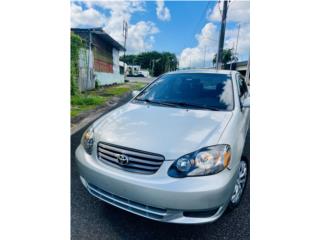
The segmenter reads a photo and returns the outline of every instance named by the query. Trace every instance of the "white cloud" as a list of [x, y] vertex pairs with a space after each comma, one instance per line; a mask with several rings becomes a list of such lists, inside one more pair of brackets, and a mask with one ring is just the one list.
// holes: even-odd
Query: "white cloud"
[[74, 27], [84, 27], [89, 25], [99, 27], [103, 25], [106, 21], [106, 17], [93, 8], [84, 9], [80, 6], [73, 3], [71, 5], [71, 26]]
[[[248, 24], [244, 24], [240, 25], [239, 37], [237, 49], [237, 54], [239, 58], [239, 60], [247, 60], [249, 55], [250, 43], [250, 25]], [[233, 28], [235, 29], [227, 29], [226, 32], [225, 39], [225, 44], [224, 48], [229, 48], [236, 47], [237, 36], [238, 32], [238, 28]]]
[[144, 52], [144, 51], [152, 49], [152, 45], [154, 41], [154, 37], [153, 34], [155, 34], [159, 31], [158, 29], [153, 22], [149, 22], [141, 21], [131, 26], [130, 26], [128, 30], [128, 36], [129, 42], [128, 40], [127, 48], [132, 50], [136, 52]]
[[218, 35], [217, 26], [212, 23], [207, 23], [202, 29], [200, 34], [198, 34], [195, 36], [197, 40], [197, 46], [192, 48], [185, 48], [181, 53], [179, 59], [179, 68], [192, 67], [212, 67], [212, 60], [217, 48], [217, 43]]
[[[212, 67], [212, 60], [217, 51], [219, 33], [219, 29], [221, 18], [218, 2], [209, 15], [208, 20], [213, 21], [208, 23], [202, 28], [201, 33], [196, 35], [197, 43], [196, 47], [183, 49], [180, 55], [179, 67]], [[237, 39], [238, 29], [235, 24], [240, 23], [239, 42], [238, 40], [237, 54], [240, 60], [246, 60], [248, 57], [250, 46], [250, 1], [237, 1], [233, 0], [229, 6], [227, 18], [227, 29], [225, 35], [225, 41], [224, 48], [235, 48]], [[222, 11], [222, 0], [220, 8]], [[205, 64], [204, 59], [205, 53], [206, 51]], [[230, 22], [231, 26], [234, 28], [230, 28]]]
[[93, 7], [98, 6], [102, 8], [112, 10], [116, 12], [120, 12], [126, 14], [131, 14], [135, 12], [144, 11], [145, 11], [144, 6], [145, 3], [143, 1], [139, 0], [131, 1], [133, 0], [122, 0], [102, 1], [90, 1], [88, 0], [84, 2], [88, 7]]
[[[222, 1], [219, 3], [221, 4], [220, 8], [218, 2], [210, 12], [208, 19], [213, 22], [208, 23], [202, 28], [201, 33], [195, 36], [198, 42], [196, 47], [183, 49], [180, 55], [179, 67], [212, 67], [212, 60], [217, 51], [219, 32], [220, 21], [221, 21], [220, 9], [222, 10]], [[232, 24], [233, 28], [229, 28], [231, 22], [232, 23], [240, 23], [239, 42], [238, 40], [237, 54], [240, 60], [246, 60], [248, 57], [250, 46], [250, 1], [232, 1], [229, 6], [227, 18], [227, 28], [225, 38], [224, 48], [235, 48], [238, 34], [238, 28], [233, 24]], [[205, 61], [203, 60], [206, 54]]]
[[165, 21], [169, 21], [171, 18], [170, 11], [167, 7], [166, 8], [164, 4], [164, 0], [157, 0], [156, 2], [157, 6], [156, 10], [157, 16], [160, 20]]
[[[249, 55], [250, 43], [250, 1], [233, 1], [229, 7], [228, 12], [227, 19], [227, 23], [236, 23], [240, 24], [240, 28], [238, 44], [237, 49], [237, 54], [240, 60], [247, 60]], [[225, 48], [231, 48], [236, 46], [237, 39], [238, 29], [237, 27], [230, 29], [230, 28], [226, 30], [225, 41]]]
[[[91, 22], [87, 21], [86, 27], [103, 27], [104, 31], [105, 31], [121, 44], [124, 44], [123, 29], [123, 22], [124, 20], [128, 22], [128, 35], [126, 48], [128, 53], [135, 53], [152, 49], [152, 46], [154, 42], [154, 36], [159, 30], [153, 22], [147, 21], [140, 21], [134, 24], [130, 23], [131, 17], [135, 12], [145, 11], [144, 6], [144, 2], [140, 1], [131, 1], [120, 0], [116, 1], [87, 1], [83, 2], [87, 9], [82, 8], [74, 3], [71, 4], [71, 18], [72, 26], [82, 26], [79, 24], [79, 19], [85, 19], [86, 17], [85, 12], [90, 10], [98, 13], [93, 16]], [[104, 13], [108, 13], [108, 17], [105, 17]], [[97, 23], [103, 23], [98, 26]]]
[[[228, 9], [227, 16], [227, 21], [242, 23], [248, 23], [250, 20], [250, 3], [249, 1], [245, 1], [233, 0], [230, 4]], [[220, 21], [221, 19], [221, 15], [220, 11], [222, 11], [222, 9], [223, 1], [221, 1], [216, 4], [211, 13], [209, 16], [209, 20], [216, 21]]]

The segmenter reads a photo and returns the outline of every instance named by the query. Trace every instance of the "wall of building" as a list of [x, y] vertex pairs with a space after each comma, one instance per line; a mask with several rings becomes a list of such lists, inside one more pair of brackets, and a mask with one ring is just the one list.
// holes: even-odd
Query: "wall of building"
[[113, 50], [112, 46], [110, 46], [104, 43], [98, 36], [94, 35], [93, 36], [93, 44], [94, 64], [94, 70], [98, 72], [102, 72], [111, 73], [113, 72]]
[[98, 81], [99, 85], [108, 85], [116, 83], [124, 83], [124, 75], [120, 74], [119, 69], [119, 52], [117, 49], [113, 48], [111, 52], [112, 52], [112, 60], [111, 71], [101, 71], [101, 69], [95, 68], [95, 79]]
[[141, 69], [140, 72], [146, 77], [150, 77], [150, 75], [149, 71], [145, 69]]
[[[119, 73], [119, 51], [111, 46], [105, 43], [98, 35], [92, 34], [92, 50], [90, 56], [90, 64], [88, 62], [89, 56], [88, 58], [89, 49], [81, 49], [79, 59], [79, 88], [81, 92], [95, 88], [95, 81], [97, 81], [99, 85], [107, 85], [117, 83], [124, 83], [124, 75]], [[88, 42], [89, 40], [89, 34], [86, 32], [79, 32], [78, 35]], [[88, 72], [91, 75], [88, 82]], [[89, 64], [89, 72], [88, 69], [88, 64]]]
[[113, 73], [114, 73], [118, 74], [119, 72], [120, 67], [119, 64], [119, 50], [118, 50], [115, 48], [114, 47], [112, 51], [113, 55]]
[[100, 85], [108, 85], [116, 83], [123, 83], [124, 81], [124, 76], [119, 73], [119, 52], [117, 49], [113, 48], [110, 46], [108, 46], [97, 37], [94, 42], [94, 68], [95, 80], [99, 82], [97, 83]]
[[111, 73], [99, 72], [95, 72], [95, 76], [97, 81], [98, 81], [99, 85], [107, 85], [117, 83], [124, 83], [124, 75], [123, 75], [119, 73]]
[[126, 69], [127, 73], [127, 74], [131, 74], [136, 75], [138, 74], [141, 68], [140, 65], [127, 65]]

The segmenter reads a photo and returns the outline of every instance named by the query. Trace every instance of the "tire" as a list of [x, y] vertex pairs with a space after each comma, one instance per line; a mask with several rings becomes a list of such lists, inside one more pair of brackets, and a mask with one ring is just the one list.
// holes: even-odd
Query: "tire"
[[233, 193], [230, 199], [228, 207], [229, 210], [232, 210], [237, 207], [240, 203], [246, 186], [248, 176], [249, 168], [248, 162], [246, 159], [242, 158], [239, 165], [238, 175], [234, 189]]

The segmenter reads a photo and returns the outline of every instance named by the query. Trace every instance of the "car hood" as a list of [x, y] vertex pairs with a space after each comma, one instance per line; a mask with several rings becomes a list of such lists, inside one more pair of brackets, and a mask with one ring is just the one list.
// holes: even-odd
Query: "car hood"
[[232, 112], [184, 109], [171, 107], [155, 106], [147, 104], [133, 103], [129, 102], [121, 107], [114, 110], [100, 118], [93, 126], [95, 130], [95, 137], [97, 141], [102, 141], [122, 146], [141, 150], [161, 154], [168, 160], [173, 160], [181, 156], [206, 146], [217, 144], [224, 129], [232, 116]]

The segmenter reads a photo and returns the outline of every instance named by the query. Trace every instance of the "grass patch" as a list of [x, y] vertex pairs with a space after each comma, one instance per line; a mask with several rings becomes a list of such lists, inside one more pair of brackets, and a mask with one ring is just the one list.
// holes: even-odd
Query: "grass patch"
[[87, 96], [83, 95], [79, 95], [77, 96], [72, 96], [71, 99], [71, 105], [99, 105], [105, 102], [105, 98], [100, 96], [88, 95]]
[[97, 107], [94, 105], [90, 105], [84, 106], [86, 105], [81, 105], [79, 106], [73, 106], [71, 109], [71, 117], [75, 117], [79, 115], [81, 113], [86, 111], [91, 110]]
[[132, 86], [132, 90], [140, 90], [146, 86], [146, 83], [134, 83]]
[[71, 99], [71, 117], [75, 117], [82, 113], [83, 112], [94, 109], [99, 106], [104, 104], [107, 100], [109, 98], [97, 95], [94, 93], [90, 93], [87, 95], [82, 95], [72, 96]]
[[107, 93], [109, 95], [118, 96], [123, 94], [131, 90], [132, 89], [128, 86], [116, 86], [114, 87], [106, 88], [105, 93]]
[[96, 108], [105, 104], [110, 98], [117, 96], [121, 96], [126, 93], [135, 90], [140, 90], [147, 84], [143, 83], [126, 83], [124, 84], [116, 85], [104, 87], [97, 89], [89, 91], [85, 94], [79, 94], [71, 97], [71, 117], [75, 117], [82, 113]]

